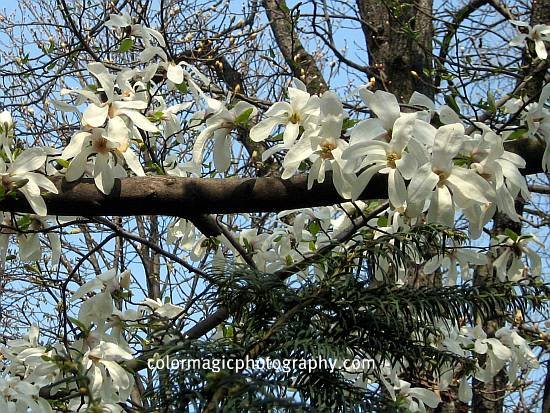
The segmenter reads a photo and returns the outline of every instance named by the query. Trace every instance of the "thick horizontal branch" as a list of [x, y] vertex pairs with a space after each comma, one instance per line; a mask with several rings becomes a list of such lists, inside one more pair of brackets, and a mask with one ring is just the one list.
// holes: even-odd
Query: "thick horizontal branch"
[[[285, 210], [336, 204], [343, 201], [333, 186], [330, 176], [321, 184], [315, 184], [311, 190], [307, 190], [307, 175], [300, 175], [287, 180], [271, 177], [211, 179], [168, 177], [134, 177], [117, 180], [111, 194], [105, 195], [98, 190], [91, 179], [84, 179], [79, 182], [69, 183], [58, 177], [52, 179], [60, 193], [44, 195], [49, 215], [95, 216], [166, 215], [193, 218], [199, 215], [254, 212], [276, 212]], [[525, 175], [541, 172], [541, 159], [544, 147], [536, 141], [524, 139], [507, 143], [507, 149], [520, 154], [527, 162], [527, 166], [523, 171]], [[378, 174], [374, 177], [362, 195], [361, 199], [376, 199], [387, 198], [387, 176]], [[32, 212], [24, 197], [20, 195], [17, 199], [8, 198], [0, 201], [0, 210], [16, 212]]]

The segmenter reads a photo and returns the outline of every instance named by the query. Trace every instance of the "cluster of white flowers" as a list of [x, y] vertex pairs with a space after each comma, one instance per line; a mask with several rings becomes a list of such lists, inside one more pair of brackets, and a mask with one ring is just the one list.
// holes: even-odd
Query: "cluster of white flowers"
[[[37, 326], [31, 327], [27, 336], [22, 339], [11, 340], [0, 348], [0, 352], [4, 359], [3, 368], [3, 375], [0, 379], [0, 407], [4, 407], [3, 411], [26, 412], [28, 408], [31, 412], [41, 413], [52, 412], [50, 404], [39, 393], [41, 388], [47, 387], [50, 395], [58, 393], [81, 395], [69, 401], [69, 411], [80, 411], [83, 405], [114, 413], [124, 411], [119, 404], [127, 400], [134, 385], [133, 375], [120, 364], [134, 359], [132, 350], [125, 338], [128, 331], [133, 331], [137, 322], [151, 312], [161, 317], [170, 318], [183, 314], [183, 308], [170, 304], [147, 299], [136, 310], [132, 309], [121, 311], [114, 305], [114, 300], [121, 300], [124, 292], [130, 286], [130, 274], [128, 270], [118, 275], [113, 269], [84, 284], [72, 294], [70, 302], [81, 301], [78, 317], [70, 320], [79, 331], [78, 338], [67, 347], [62, 343], [43, 345], [39, 343], [39, 330]], [[75, 380], [66, 380], [71, 377]]]
[[[329, 171], [337, 191], [347, 202], [340, 206], [280, 212], [272, 232], [259, 232], [256, 228], [243, 230], [235, 237], [241, 248], [224, 235], [211, 239], [199, 234], [191, 222], [180, 218], [170, 226], [168, 241], [188, 250], [192, 261], [203, 261], [207, 253], [214, 251], [213, 263], [224, 261], [229, 250], [237, 263], [245, 260], [240, 255], [244, 250], [261, 271], [273, 272], [303, 260], [333, 242], [351, 223], [351, 214], [361, 214], [366, 205], [359, 200], [376, 174], [387, 175], [388, 209], [368, 223], [374, 229], [374, 238], [404, 232], [427, 222], [453, 227], [458, 211], [468, 220], [470, 237], [477, 239], [497, 209], [518, 222], [513, 200], [520, 193], [526, 200], [530, 194], [520, 171], [526, 161], [503, 148], [508, 132], [497, 133], [484, 124], [476, 123], [476, 130], [468, 134], [460, 116], [447, 106], [437, 107], [429, 98], [415, 92], [404, 111], [393, 94], [363, 86], [356, 91], [372, 117], [351, 121], [336, 93], [328, 91], [319, 96], [308, 93], [304, 84], [296, 78], [287, 90], [288, 102], [275, 102], [256, 125], [250, 128], [250, 121], [259, 117], [259, 110], [249, 102], [214, 99], [200, 89], [210, 81], [194, 67], [168, 59], [163, 36], [157, 31], [134, 23], [129, 15], [112, 15], [105, 26], [122, 35], [122, 52], [132, 51], [135, 41], [141, 42], [140, 59], [143, 68], [115, 70], [100, 62], [89, 63], [87, 69], [97, 83], [81, 90], [63, 89], [61, 94], [72, 96], [72, 101], [52, 101], [60, 110], [82, 114], [80, 128], [61, 152], [41, 146], [17, 151], [13, 145], [14, 123], [9, 112], [0, 112], [0, 169], [2, 198], [19, 190], [36, 214], [18, 223], [22, 233], [9, 229], [0, 231], [0, 263], [4, 264], [10, 235], [17, 234], [21, 260], [40, 260], [42, 252], [38, 231], [50, 225], [43, 193], [59, 192], [48, 176], [61, 175], [69, 182], [89, 175], [103, 194], [110, 194], [117, 178], [146, 175], [140, 157], [145, 144], [154, 145], [159, 136], [182, 143], [180, 112], [198, 108], [189, 114], [188, 130], [196, 136], [190, 162], [182, 166], [168, 158], [163, 166], [167, 174], [182, 177], [200, 175], [208, 141], [213, 140], [213, 165], [222, 174], [232, 165], [233, 131], [248, 129], [251, 141], [273, 143], [262, 155], [262, 161], [284, 150], [282, 179], [288, 179], [299, 171], [308, 170], [308, 189], [324, 181]], [[124, 299], [123, 291], [130, 287], [130, 273], [110, 270], [80, 287], [72, 296], [70, 303], [81, 300], [78, 317], [71, 321], [81, 333], [68, 347], [63, 342], [47, 346], [39, 344], [37, 327], [32, 327], [25, 339], [8, 341], [0, 350], [5, 359], [0, 382], [0, 411], [52, 412], [50, 405], [40, 394], [40, 389], [50, 385], [49, 392], [66, 391], [83, 396], [72, 399], [69, 410], [76, 411], [84, 406], [101, 407], [103, 411], [120, 412], [134, 385], [133, 375], [120, 364], [134, 358], [125, 333], [144, 316], [171, 319], [182, 316], [184, 308], [148, 298], [136, 309], [120, 311], [114, 303]], [[500, 281], [520, 281], [528, 277], [539, 278], [541, 271], [540, 257], [529, 245], [533, 236], [498, 235], [487, 254], [464, 248], [451, 240], [444, 251], [429, 259], [413, 257], [428, 275], [439, 269], [444, 273], [447, 285], [455, 285], [459, 276], [466, 282], [473, 266], [491, 262]], [[487, 383], [507, 364], [511, 382], [520, 368], [536, 368], [536, 360], [526, 341], [515, 330], [508, 327], [498, 330], [494, 337], [487, 337], [481, 326], [442, 328], [445, 338], [433, 344], [460, 356], [486, 354], [485, 365], [478, 365], [472, 377]], [[550, 88], [547, 84], [538, 101], [526, 106], [522, 99], [510, 99], [505, 108], [510, 113], [517, 113], [527, 136], [543, 139], [546, 144], [542, 168], [550, 170], [550, 111], [546, 108]], [[400, 365], [394, 365], [379, 378], [390, 396], [414, 412], [436, 407], [440, 400], [438, 394], [400, 379]], [[511, 22], [528, 30], [511, 41], [514, 46], [533, 40], [538, 57], [545, 60], [549, 26]], [[155, 88], [163, 87], [166, 78], [169, 90], [191, 90], [193, 100], [169, 106]], [[391, 282], [403, 285], [405, 270], [381, 256], [374, 275], [380, 282], [391, 267], [397, 275]], [[61, 245], [58, 235], [48, 231], [53, 266], [59, 261]], [[472, 393], [467, 374], [460, 378], [459, 398], [469, 402]], [[451, 371], [440, 378], [439, 389], [443, 390], [455, 380]], [[10, 228], [17, 215], [3, 212], [3, 225]], [[339, 253], [358, 241], [354, 239], [333, 249]], [[49, 163], [54, 160], [63, 168], [60, 172]], [[75, 381], [63, 380], [70, 375], [80, 378]], [[322, 276], [323, 270], [315, 267], [316, 275]]]

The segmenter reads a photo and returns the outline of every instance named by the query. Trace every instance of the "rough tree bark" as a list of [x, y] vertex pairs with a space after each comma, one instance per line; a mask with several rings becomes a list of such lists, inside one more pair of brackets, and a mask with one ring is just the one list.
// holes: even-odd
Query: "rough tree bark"
[[432, 66], [432, 0], [385, 1], [373, 0], [357, 0], [358, 11], [362, 21], [362, 27], [367, 45], [370, 65], [378, 74], [379, 79], [376, 83], [375, 88], [384, 89], [400, 97], [401, 101], [407, 101], [415, 90], [433, 99], [434, 93], [433, 80], [430, 73]]

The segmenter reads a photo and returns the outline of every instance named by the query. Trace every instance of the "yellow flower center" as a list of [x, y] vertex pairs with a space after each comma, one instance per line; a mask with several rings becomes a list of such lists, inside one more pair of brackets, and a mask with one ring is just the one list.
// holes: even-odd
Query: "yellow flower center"
[[400, 159], [400, 156], [396, 153], [391, 153], [387, 155], [387, 163], [390, 167], [395, 169], [396, 168], [396, 164], [395, 162]]
[[438, 175], [439, 179], [438, 186], [440, 187], [444, 186], [446, 181], [450, 175], [451, 174], [441, 171], [433, 171]]
[[93, 140], [92, 147], [94, 151], [94, 152], [103, 154], [107, 153], [111, 150], [110, 149], [107, 144], [108, 143], [107, 139], [103, 138], [104, 137], [100, 137]]
[[289, 122], [295, 124], [296, 124], [300, 123], [301, 119], [300, 115], [299, 114], [295, 112], [296, 113], [293, 113], [289, 119]]
[[332, 150], [336, 149], [337, 145], [333, 142], [329, 140], [325, 140], [320, 143], [321, 149], [320, 153], [320, 157], [323, 159], [328, 160], [334, 159], [334, 157], [332, 153]]

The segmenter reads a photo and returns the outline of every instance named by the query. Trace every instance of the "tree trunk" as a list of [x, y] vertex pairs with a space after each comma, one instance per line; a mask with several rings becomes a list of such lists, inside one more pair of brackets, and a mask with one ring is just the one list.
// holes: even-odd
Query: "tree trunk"
[[356, 0], [368, 49], [369, 63], [378, 74], [378, 80], [375, 85], [375, 89], [384, 89], [398, 96], [401, 100], [406, 102], [415, 90], [431, 98], [434, 96], [433, 80], [431, 75], [432, 63], [432, 0], [385, 1], [373, 0]]

